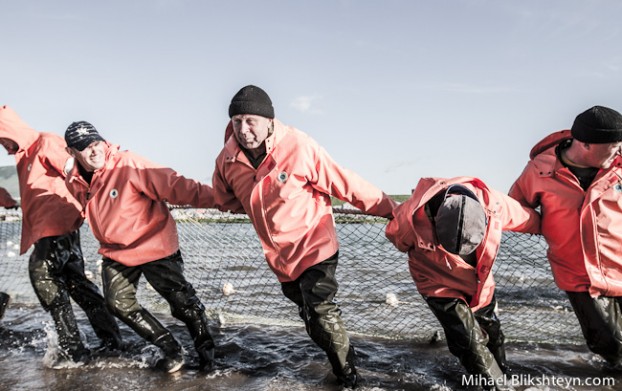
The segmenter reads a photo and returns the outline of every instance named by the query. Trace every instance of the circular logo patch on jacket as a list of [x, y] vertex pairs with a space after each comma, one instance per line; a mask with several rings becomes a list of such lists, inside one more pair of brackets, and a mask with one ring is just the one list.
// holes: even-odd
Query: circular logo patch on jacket
[[283, 171], [278, 174], [277, 178], [279, 182], [284, 183], [286, 182], [288, 178], [288, 174], [287, 173]]
[[113, 199], [118, 197], [118, 190], [116, 189], [112, 189], [110, 192], [110, 197], [113, 198]]

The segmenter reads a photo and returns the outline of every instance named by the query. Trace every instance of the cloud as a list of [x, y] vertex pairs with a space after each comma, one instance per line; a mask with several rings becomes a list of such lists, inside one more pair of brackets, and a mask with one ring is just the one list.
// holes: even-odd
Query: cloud
[[300, 112], [305, 113], [318, 114], [322, 114], [322, 110], [315, 107], [313, 103], [321, 97], [317, 96], [298, 96], [290, 103], [290, 107]]

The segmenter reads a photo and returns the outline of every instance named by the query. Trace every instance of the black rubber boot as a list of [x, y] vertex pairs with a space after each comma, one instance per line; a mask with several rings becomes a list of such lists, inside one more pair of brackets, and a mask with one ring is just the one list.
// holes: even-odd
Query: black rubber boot
[[91, 307], [87, 309], [83, 307], [81, 308], [85, 311], [95, 333], [100, 340], [100, 344], [96, 350], [100, 352], [105, 351], [123, 350], [123, 344], [121, 334], [116, 319], [103, 307]]
[[82, 308], [86, 314], [95, 333], [101, 342], [98, 350], [118, 350], [122, 349], [123, 345], [119, 327], [115, 318], [105, 307], [104, 303], [89, 303], [88, 305], [84, 303], [80, 303]]
[[179, 342], [175, 339], [168, 329], [163, 326], [153, 315], [143, 309], [132, 314], [125, 319], [127, 324], [138, 334], [145, 339], [160, 348], [164, 354], [164, 358], [159, 360], [156, 364], [156, 368], [171, 373], [178, 371], [183, 366], [184, 362]]
[[485, 390], [490, 390], [501, 391], [512, 390], [512, 388], [506, 385], [503, 380], [504, 374], [499, 366], [496, 361], [493, 361], [491, 365], [487, 368], [483, 370], [478, 374], [488, 379], [489, 379], [488, 384], [482, 387]]
[[333, 372], [337, 377], [338, 384], [343, 385], [343, 388], [354, 389], [358, 386], [359, 378], [355, 365], [356, 355], [353, 347], [350, 345], [346, 358], [345, 363], [342, 367], [338, 360], [332, 359], [332, 355], [329, 355], [329, 360], [333, 368]]
[[208, 371], [212, 369], [214, 364], [214, 356], [215, 344], [211, 335], [208, 329], [208, 323], [205, 314], [201, 312], [194, 321], [187, 322], [187, 326], [192, 337], [199, 359], [199, 366], [201, 370]]
[[164, 352], [164, 358], [160, 359], [156, 364], [156, 368], [164, 371], [168, 373], [172, 373], [181, 369], [184, 365], [184, 361], [180, 345], [176, 339], [169, 333], [168, 333], [161, 336], [152, 342]]
[[505, 347], [503, 346], [497, 346], [492, 349], [489, 348], [489, 349], [493, 355], [499, 367], [504, 374], [509, 372], [508, 371], [508, 367], [506, 358]]
[[80, 334], [71, 304], [67, 304], [50, 308], [50, 313], [54, 321], [58, 337], [58, 345], [63, 355], [68, 359], [76, 363], [82, 363], [86, 364], [90, 362], [91, 357], [90, 350], [85, 347], [80, 337]]
[[8, 305], [10, 301], [10, 297], [7, 293], [3, 292], [0, 292], [0, 318], [1, 320], [3, 316]]

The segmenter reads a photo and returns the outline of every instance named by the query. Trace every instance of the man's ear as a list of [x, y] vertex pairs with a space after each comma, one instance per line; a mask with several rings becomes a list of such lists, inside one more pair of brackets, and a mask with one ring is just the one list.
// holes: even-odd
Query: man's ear
[[274, 119], [271, 119], [270, 122], [268, 132], [268, 136], [271, 136], [273, 134], [274, 130]]
[[590, 144], [588, 143], [583, 143], [584, 148], [585, 150], [589, 150], [590, 148]]
[[75, 158], [75, 155], [73, 149], [69, 147], [67, 147], [65, 148], [67, 153], [71, 156]]
[[68, 158], [63, 169], [63, 173], [64, 173], [66, 177], [72, 171], [76, 161], [75, 157], [72, 157]]

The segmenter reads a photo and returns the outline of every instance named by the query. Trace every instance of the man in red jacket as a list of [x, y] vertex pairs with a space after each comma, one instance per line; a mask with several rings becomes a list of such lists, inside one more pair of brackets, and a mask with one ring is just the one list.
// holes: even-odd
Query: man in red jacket
[[380, 190], [353, 172], [341, 167], [308, 135], [277, 120], [268, 94], [259, 87], [250, 85], [243, 88], [233, 97], [229, 107], [230, 122], [227, 127], [225, 146], [217, 158], [213, 182], [216, 206], [221, 210], [247, 214], [252, 222], [261, 242], [266, 260], [281, 284], [284, 295], [298, 306], [300, 315], [312, 340], [325, 351], [339, 382], [350, 387], [356, 387], [358, 377], [354, 363], [354, 352], [341, 317], [341, 310], [334, 300], [338, 287], [335, 274], [338, 262], [339, 249], [330, 196], [334, 196], [351, 204], [369, 214], [390, 217], [395, 202]]
[[510, 189], [510, 195], [523, 204], [532, 208], [540, 207], [542, 215], [542, 232], [549, 246], [547, 254], [557, 286], [566, 293], [577, 317], [589, 349], [604, 358], [611, 367], [622, 370], [622, 160], [622, 115], [613, 109], [595, 105], [577, 116], [570, 130], [556, 132], [546, 137], [532, 148], [529, 161], [523, 172]]
[[36, 131], [23, 122], [14, 111], [4, 105], [0, 109], [0, 142], [10, 155], [15, 155], [20, 191], [22, 218], [21, 255], [35, 244], [29, 259], [29, 275], [34, 290], [43, 308], [52, 314], [62, 354], [74, 362], [89, 362], [90, 352], [82, 341], [72, 307], [70, 297], [84, 310], [96, 334], [102, 342], [102, 346], [115, 349], [120, 347], [121, 339], [116, 320], [108, 311], [97, 286], [84, 275], [84, 260], [80, 244], [79, 229], [83, 221], [80, 205], [66, 188], [63, 167], [70, 157], [65, 150], [65, 142], [59, 135]]
[[418, 289], [443, 327], [449, 349], [460, 361], [470, 374], [484, 377], [486, 384], [494, 388], [496, 382], [503, 377], [506, 366], [504, 339], [499, 320], [495, 312], [496, 304], [494, 293], [495, 285], [492, 270], [501, 241], [502, 230], [537, 233], [539, 229], [539, 215], [531, 209], [523, 207], [517, 202], [506, 195], [489, 188], [478, 178], [459, 177], [450, 179], [438, 178], [422, 178], [409, 199], [394, 209], [394, 217], [386, 227], [386, 236], [399, 250], [408, 253], [410, 271]]
[[[0, 207], [4, 207], [6, 209], [14, 209], [18, 208], [18, 203], [5, 188], [0, 187]], [[10, 295], [4, 292], [0, 292], [0, 318], [1, 320], [10, 301]]]
[[140, 336], [163, 350], [165, 357], [156, 362], [156, 367], [171, 373], [180, 369], [184, 363], [181, 346], [169, 330], [136, 300], [136, 291], [139, 279], [143, 275], [153, 288], [169, 303], [172, 315], [186, 324], [194, 343], [201, 369], [211, 369], [214, 356], [214, 343], [209, 331], [204, 307], [190, 282], [186, 280], [183, 273], [184, 265], [179, 246], [176, 224], [166, 203], [206, 208], [213, 205], [212, 188], [179, 175], [172, 169], [160, 166], [128, 151], [120, 151], [118, 145], [111, 145], [102, 138], [93, 125], [85, 121], [71, 123], [65, 133], [69, 153], [74, 157], [77, 164], [68, 168], [67, 186], [82, 205], [94, 235], [100, 243], [99, 253], [103, 256], [102, 275], [104, 294], [109, 309]]

